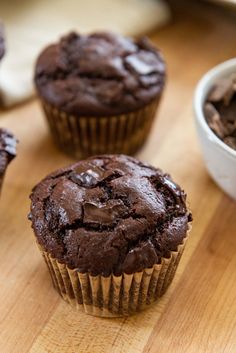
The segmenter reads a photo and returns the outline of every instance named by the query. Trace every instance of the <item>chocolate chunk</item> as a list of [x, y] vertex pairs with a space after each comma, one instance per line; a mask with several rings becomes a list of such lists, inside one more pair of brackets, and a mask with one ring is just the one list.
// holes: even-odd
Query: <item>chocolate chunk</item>
[[223, 79], [216, 83], [209, 93], [206, 101], [204, 107], [204, 113], [208, 124], [214, 133], [228, 145], [232, 148], [236, 150], [235, 146], [236, 122], [236, 73], [228, 77]]
[[235, 89], [236, 74], [234, 74], [229, 77], [221, 80], [219, 82], [214, 85], [208, 96], [208, 101], [213, 102], [219, 102], [223, 101], [224, 105], [228, 105], [232, 98], [236, 90]]
[[77, 184], [85, 187], [89, 187], [96, 186], [98, 182], [100, 182], [104, 177], [105, 171], [97, 166], [90, 166], [92, 167], [88, 169], [80, 172], [80, 174], [78, 169], [73, 173], [72, 173], [70, 177], [73, 182], [77, 183]]
[[160, 62], [159, 58], [153, 53], [144, 51], [141, 50], [140, 52], [130, 55], [125, 58], [125, 64], [137, 73], [137, 74], [142, 75], [148, 75], [152, 73], [160, 73], [164, 74], [165, 70], [165, 66], [163, 62]]
[[126, 256], [123, 263], [122, 270], [127, 273], [133, 273], [133, 268], [135, 267], [136, 268], [136, 272], [142, 271], [144, 268], [148, 268], [153, 266], [153, 264], [158, 263], [158, 257], [153, 244], [150, 240], [148, 240], [145, 242], [140, 243], [138, 247], [135, 248], [130, 250]]
[[223, 139], [223, 141], [230, 147], [236, 150], [236, 137], [232, 136], [229, 136]]
[[114, 223], [119, 218], [127, 214], [128, 209], [121, 200], [108, 200], [105, 204], [100, 202], [96, 203], [97, 202], [85, 202], [83, 207], [84, 209], [84, 222], [87, 223], [94, 223], [103, 224], [105, 225]]
[[210, 127], [215, 133], [215, 134], [221, 138], [223, 138], [227, 133], [227, 129], [226, 127], [223, 123], [221, 119], [219, 114], [213, 105], [209, 103], [207, 103], [204, 108], [206, 119]]

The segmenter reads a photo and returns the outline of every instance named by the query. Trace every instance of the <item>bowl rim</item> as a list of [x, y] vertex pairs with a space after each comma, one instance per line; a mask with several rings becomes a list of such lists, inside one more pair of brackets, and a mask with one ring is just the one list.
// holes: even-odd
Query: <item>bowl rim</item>
[[[205, 73], [202, 77], [197, 84], [194, 94], [193, 103], [193, 107], [196, 119], [199, 123], [211, 142], [215, 144], [219, 148], [224, 150], [228, 154], [234, 158], [236, 158], [236, 151], [223, 142], [211, 129], [207, 123], [203, 110], [203, 104], [211, 86], [220, 78], [229, 75], [234, 67], [236, 72], [236, 58], [233, 58], [222, 63], [214, 67]], [[208, 90], [204, 94], [204, 87], [209, 86]]]

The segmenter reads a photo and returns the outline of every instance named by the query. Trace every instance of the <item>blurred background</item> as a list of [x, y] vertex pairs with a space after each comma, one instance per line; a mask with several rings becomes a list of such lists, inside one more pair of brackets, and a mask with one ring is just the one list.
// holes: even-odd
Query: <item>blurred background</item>
[[192, 22], [192, 27], [198, 20], [200, 26], [204, 26], [200, 35], [207, 37], [211, 36], [212, 31], [225, 31], [224, 21], [228, 21], [228, 25], [236, 23], [235, 7], [236, 1], [224, 0], [197, 1], [177, 0], [98, 0], [94, 1], [89, 0], [0, 0], [0, 17], [5, 26], [6, 42], [7, 51], [4, 59], [1, 64], [1, 82], [0, 86], [3, 106], [10, 106], [27, 99], [32, 96], [34, 92], [32, 82], [33, 70], [35, 59], [42, 48], [49, 43], [57, 40], [60, 35], [72, 30], [84, 32], [89, 32], [100, 29], [109, 29], [127, 35], [137, 36], [143, 34], [160, 33], [171, 28], [178, 22], [186, 23], [186, 21]]

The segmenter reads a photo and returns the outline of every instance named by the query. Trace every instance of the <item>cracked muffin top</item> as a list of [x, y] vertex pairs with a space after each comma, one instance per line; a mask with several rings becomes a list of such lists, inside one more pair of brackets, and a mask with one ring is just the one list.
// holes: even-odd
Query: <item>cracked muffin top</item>
[[8, 130], [4, 128], [0, 128], [0, 175], [4, 174], [6, 169], [8, 165], [11, 161], [16, 155], [16, 149], [17, 141], [13, 134]]
[[86, 116], [100, 116], [126, 113], [141, 108], [160, 95], [165, 81], [165, 65], [160, 51], [153, 47], [146, 38], [135, 40], [106, 32], [95, 33], [90, 35], [80, 35], [73, 32], [61, 39], [59, 43], [48, 46], [40, 55], [36, 63], [35, 76], [35, 84], [40, 96], [48, 103], [68, 113]]
[[177, 184], [173, 182], [170, 176], [162, 171], [128, 156], [120, 155], [105, 155], [93, 157], [52, 173], [40, 182], [33, 190], [31, 196], [31, 212], [29, 216], [37, 239], [42, 248], [48, 252], [60, 262], [67, 264], [71, 268], [76, 268], [81, 272], [88, 272], [93, 275], [101, 274], [105, 276], [110, 274], [133, 273], [152, 266], [160, 261], [161, 257], [170, 255], [170, 251], [174, 251], [186, 235], [191, 216], [186, 207], [186, 195]]

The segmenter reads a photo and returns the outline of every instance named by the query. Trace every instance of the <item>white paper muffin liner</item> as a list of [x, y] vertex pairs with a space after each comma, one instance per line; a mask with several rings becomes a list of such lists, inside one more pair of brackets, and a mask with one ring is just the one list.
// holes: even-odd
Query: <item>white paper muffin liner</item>
[[83, 308], [87, 314], [103, 317], [112, 317], [127, 316], [144, 309], [157, 300], [163, 295], [172, 281], [185, 246], [188, 234], [184, 239], [182, 244], [179, 245], [176, 251], [172, 251], [169, 258], [162, 257], [160, 264], [156, 264], [151, 268], [146, 268], [141, 272], [137, 272], [133, 274], [123, 274], [119, 276], [111, 275], [107, 277], [101, 275], [93, 276], [87, 273], [81, 273], [77, 270], [68, 268], [66, 265], [59, 262], [39, 246], [50, 273], [54, 287], [59, 293], [63, 299], [75, 308], [79, 309]]
[[50, 105], [43, 100], [41, 102], [52, 134], [55, 142], [61, 150], [76, 158], [83, 158], [92, 155], [114, 153], [134, 154], [144, 143], [147, 138], [153, 122], [160, 99], [160, 95], [158, 97], [142, 108], [136, 111], [130, 113], [112, 116], [96, 117], [84, 116], [86, 117], [71, 115], [63, 112]]

